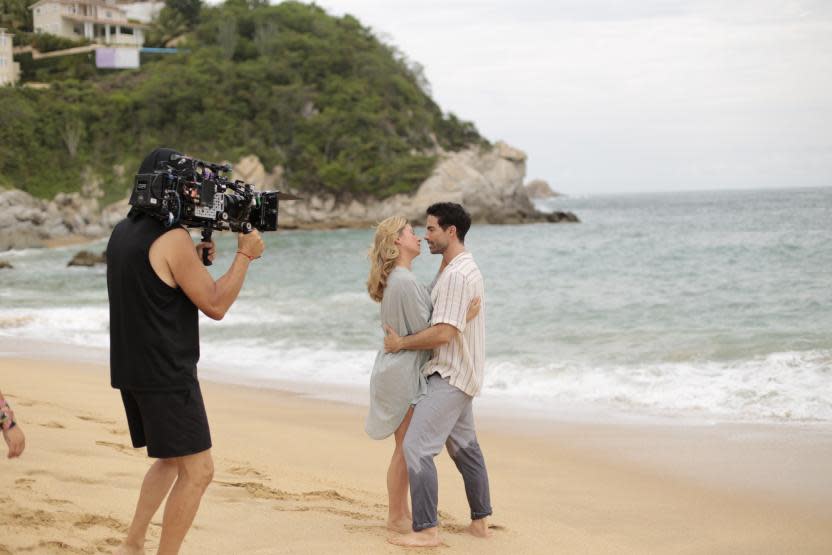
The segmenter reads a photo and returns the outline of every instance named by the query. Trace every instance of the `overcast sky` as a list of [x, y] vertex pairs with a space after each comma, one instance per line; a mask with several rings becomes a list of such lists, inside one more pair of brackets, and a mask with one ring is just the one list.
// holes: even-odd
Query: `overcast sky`
[[813, 186], [832, 185], [832, 0], [323, 0], [315, 2], [334, 15], [351, 13], [424, 67], [435, 98], [442, 108], [474, 122], [489, 140], [503, 140], [529, 153], [527, 179], [545, 178], [555, 189], [566, 193]]

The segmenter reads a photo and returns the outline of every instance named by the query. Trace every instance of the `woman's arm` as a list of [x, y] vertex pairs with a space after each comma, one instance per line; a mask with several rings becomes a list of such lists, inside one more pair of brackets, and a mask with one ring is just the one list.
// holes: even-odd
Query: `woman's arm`
[[480, 297], [475, 297], [469, 305], [466, 317], [466, 322], [469, 322], [473, 319], [479, 314], [481, 307], [481, 301]]

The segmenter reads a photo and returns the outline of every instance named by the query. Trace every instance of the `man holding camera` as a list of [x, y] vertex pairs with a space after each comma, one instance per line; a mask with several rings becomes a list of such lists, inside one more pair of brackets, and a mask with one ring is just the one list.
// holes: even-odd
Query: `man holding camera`
[[[202, 263], [203, 250], [212, 261], [215, 253], [214, 244], [202, 242], [195, 248], [189, 232], [179, 225], [168, 227], [160, 220], [133, 208], [126, 218], [115, 227], [107, 247], [107, 279], [110, 307], [111, 385], [121, 391], [133, 447], [147, 447], [148, 456], [157, 459], [146, 474], [127, 537], [116, 552], [122, 554], [144, 553], [145, 536], [151, 519], [166, 497], [158, 554], [177, 554], [194, 518], [202, 497], [213, 477], [210, 430], [197, 376], [199, 353], [198, 310], [214, 320], [222, 319], [239, 294], [250, 263], [262, 255], [265, 246], [257, 231], [238, 235], [238, 249], [228, 271], [215, 282]], [[138, 173], [150, 173], [179, 153], [168, 149], [156, 149], [143, 162]]]

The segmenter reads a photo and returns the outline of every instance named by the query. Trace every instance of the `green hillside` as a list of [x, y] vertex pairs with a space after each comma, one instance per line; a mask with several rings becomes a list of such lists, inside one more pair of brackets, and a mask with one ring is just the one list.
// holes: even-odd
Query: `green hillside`
[[[88, 168], [103, 179], [110, 200], [124, 196], [140, 158], [156, 146], [170, 146], [202, 158], [236, 160], [247, 154], [257, 154], [267, 168], [282, 163], [290, 187], [311, 191], [330, 191], [349, 196], [383, 196], [413, 190], [430, 172], [436, 160], [428, 153], [436, 142], [450, 151], [484, 141], [473, 124], [443, 113], [430, 96], [419, 65], [408, 62], [394, 47], [383, 43], [352, 16], [332, 17], [318, 7], [289, 1], [272, 7], [259, 1], [230, 0], [219, 7], [203, 6], [193, 0], [171, 0], [149, 36], [149, 45], [160, 45], [175, 36], [185, 36], [178, 46], [186, 51], [171, 55], [142, 55], [141, 70], [96, 71], [92, 53], [38, 61], [20, 57], [24, 80], [48, 81], [50, 89], [38, 90], [19, 86], [0, 88], [0, 185], [17, 187], [42, 197], [80, 189], [82, 173]], [[15, 28], [18, 43], [33, 37]], [[127, 169], [120, 177], [113, 169], [117, 164]]]

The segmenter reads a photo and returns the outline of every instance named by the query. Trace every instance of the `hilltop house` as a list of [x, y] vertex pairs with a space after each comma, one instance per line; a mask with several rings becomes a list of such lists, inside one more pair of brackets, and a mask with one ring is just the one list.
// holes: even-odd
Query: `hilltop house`
[[20, 72], [19, 64], [13, 61], [13, 44], [12, 39], [13, 35], [6, 32], [5, 28], [0, 28], [0, 86], [9, 85], [13, 85], [18, 81]]
[[85, 38], [98, 43], [109, 45], [140, 46], [144, 43], [144, 33], [145, 25], [128, 21], [126, 11], [113, 0], [40, 0], [29, 7], [33, 12], [33, 24], [35, 32], [47, 33], [73, 39]]

